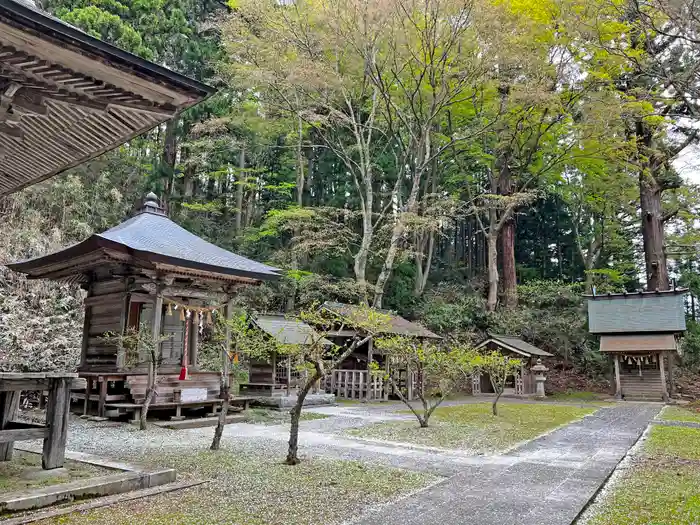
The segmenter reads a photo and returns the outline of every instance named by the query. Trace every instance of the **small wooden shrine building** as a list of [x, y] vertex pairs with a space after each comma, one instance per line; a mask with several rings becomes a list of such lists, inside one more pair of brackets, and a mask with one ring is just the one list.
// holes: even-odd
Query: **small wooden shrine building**
[[600, 351], [613, 359], [616, 397], [629, 400], [666, 400], [674, 390], [673, 369], [678, 350], [676, 338], [686, 330], [684, 296], [688, 289], [677, 289], [672, 290], [598, 295], [587, 295], [589, 332], [600, 336]]
[[216, 310], [224, 310], [238, 287], [278, 278], [278, 270], [222, 249], [192, 234], [169, 219], [159, 204], [156, 195], [151, 193], [135, 216], [107, 231], [61, 251], [31, 260], [8, 266], [35, 279], [51, 279], [78, 282], [87, 290], [82, 352], [79, 375], [87, 380], [87, 389], [82, 395], [85, 413], [95, 401], [98, 415], [118, 416], [121, 412], [137, 412], [145, 397], [148, 376], [146, 363], [129, 364], [125, 350], [105, 336], [106, 332], [118, 334], [147, 325], [164, 339], [160, 344], [159, 382], [151, 409], [179, 408], [219, 404], [220, 373], [198, 371], [198, 338], [200, 325]]
[[[325, 391], [340, 398], [357, 399], [387, 399], [396, 396], [392, 386], [385, 384], [381, 378], [370, 374], [370, 364], [374, 361], [394, 376], [394, 381], [408, 399], [412, 399], [415, 382], [414, 372], [398, 367], [393, 367], [389, 359], [374, 347], [372, 339], [365, 345], [360, 347], [342, 363], [339, 369], [333, 371], [325, 380]], [[439, 342], [442, 338], [421, 325], [410, 321], [388, 310], [380, 310], [388, 319], [388, 325], [383, 335], [397, 335], [416, 338], [422, 341]], [[365, 336], [355, 328], [346, 326], [341, 330], [330, 331], [327, 335], [332, 342], [342, 347], [348, 345], [353, 338]], [[321, 306], [339, 317], [350, 318], [356, 317], [357, 306], [333, 302], [326, 302]]]
[[[494, 350], [511, 357], [520, 359], [522, 363], [520, 371], [516, 374], [507, 378], [503, 395], [527, 396], [535, 394], [536, 390], [535, 375], [531, 370], [533, 366], [537, 364], [537, 360], [546, 357], [552, 357], [552, 354], [530, 344], [517, 337], [492, 334], [476, 346], [476, 350]], [[472, 375], [472, 393], [476, 395], [493, 393], [494, 389], [487, 374]]]
[[[268, 396], [272, 397], [296, 395], [301, 377], [293, 358], [271, 352], [267, 359], [251, 358], [249, 362], [249, 382], [240, 384], [240, 393], [244, 395], [263, 397]], [[320, 338], [323, 345], [330, 347], [332, 343], [318, 334], [312, 327], [300, 320], [280, 314], [266, 314], [253, 316], [250, 323], [254, 328], [262, 331], [269, 337], [284, 345], [308, 345]]]
[[[69, 169], [112, 149], [166, 121], [214, 92], [212, 88], [110, 45], [44, 12], [34, 0], [0, 0], [0, 196], [7, 195]], [[63, 466], [68, 424], [68, 408], [71, 390], [85, 383], [69, 371], [63, 373], [1, 374], [0, 379], [0, 461], [11, 460], [14, 441], [44, 438], [42, 465], [46, 470]], [[14, 421], [21, 391], [38, 389], [49, 391], [46, 425], [32, 425]], [[76, 270], [87, 261], [75, 260]]]

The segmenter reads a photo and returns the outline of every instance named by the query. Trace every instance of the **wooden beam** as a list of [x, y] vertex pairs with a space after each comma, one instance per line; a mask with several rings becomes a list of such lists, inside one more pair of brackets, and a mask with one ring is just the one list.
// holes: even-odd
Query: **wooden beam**
[[[16, 429], [0, 430], [0, 450], [4, 447], [11, 451], [13, 448], [13, 443], [16, 441], [32, 440], [45, 438], [48, 432], [48, 427], [42, 427], [40, 428], [28, 428]], [[10, 457], [5, 456], [5, 460], [0, 457], [0, 461], [7, 461], [12, 460], [10, 451]]]
[[[162, 289], [162, 294], [167, 297], [179, 297], [201, 299], [213, 299], [222, 302], [226, 301], [228, 297], [226, 293], [213, 290], [204, 290], [200, 288], [180, 286], [167, 286]], [[140, 286], [151, 293], [155, 293], [155, 283], [146, 283]]]
[[24, 391], [43, 390], [49, 389], [50, 379], [32, 379], [7, 381], [0, 379], [0, 392]]

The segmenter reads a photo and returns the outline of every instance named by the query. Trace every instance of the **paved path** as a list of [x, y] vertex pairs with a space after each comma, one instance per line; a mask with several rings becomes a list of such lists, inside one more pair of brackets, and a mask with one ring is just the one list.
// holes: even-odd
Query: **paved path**
[[661, 408], [660, 404], [625, 404], [602, 409], [595, 414], [528, 443], [510, 453], [479, 464], [463, 465], [459, 473], [444, 481], [401, 501], [372, 510], [350, 523], [361, 525], [491, 525], [569, 525], [594, 495]]

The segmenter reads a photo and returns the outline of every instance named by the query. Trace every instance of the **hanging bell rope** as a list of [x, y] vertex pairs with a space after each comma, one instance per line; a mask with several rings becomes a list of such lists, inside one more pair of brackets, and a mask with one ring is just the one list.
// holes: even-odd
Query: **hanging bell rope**
[[183, 303], [170, 298], [164, 297], [163, 299], [167, 305], [167, 311], [168, 315], [172, 315], [173, 309], [181, 311], [179, 315], [181, 321], [185, 321], [191, 312], [200, 315], [200, 319], [204, 319], [204, 314], [206, 314], [206, 323], [210, 325], [213, 324], [212, 312], [218, 311], [226, 306], [227, 303], [220, 304], [215, 306], [208, 307], [200, 306], [195, 306]]

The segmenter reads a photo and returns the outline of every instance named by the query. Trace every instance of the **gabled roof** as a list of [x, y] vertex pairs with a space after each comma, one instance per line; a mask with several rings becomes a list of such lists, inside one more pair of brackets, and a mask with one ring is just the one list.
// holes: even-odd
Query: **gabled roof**
[[[389, 317], [389, 328], [383, 333], [421, 338], [442, 339], [440, 336], [432, 332], [418, 323], [411, 322], [400, 316], [387, 310], [377, 310]], [[350, 316], [360, 308], [355, 305], [351, 305], [328, 301], [323, 304], [323, 307], [341, 316]], [[348, 335], [339, 333], [335, 335]]]
[[[288, 318], [280, 314], [266, 314], [264, 315], [258, 315], [252, 319], [253, 324], [283, 344], [289, 344], [306, 345], [310, 344], [319, 338], [319, 334], [309, 325], [302, 321], [294, 318]], [[331, 346], [334, 344], [322, 337], [321, 343], [325, 346]]]
[[214, 92], [213, 88], [117, 48], [45, 13], [30, 0], [0, 0], [0, 93], [3, 99], [0, 117], [0, 195], [8, 194], [50, 177], [102, 154], [170, 119], [179, 112], [197, 103]]
[[515, 337], [500, 335], [491, 335], [475, 347], [478, 349], [492, 343], [502, 348], [527, 357], [537, 356], [544, 357], [550, 357], [554, 355], [526, 342], [519, 338]]
[[137, 215], [102, 233], [94, 235], [82, 242], [58, 252], [31, 260], [8, 265], [12, 270], [27, 274], [30, 278], [62, 278], [89, 271], [106, 260], [122, 261], [126, 264], [142, 268], [168, 270], [174, 272], [206, 272], [213, 277], [224, 278], [228, 276], [261, 280], [278, 279], [280, 270], [225, 250], [191, 233], [168, 218], [157, 204], [157, 197], [150, 193], [144, 207]]

